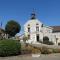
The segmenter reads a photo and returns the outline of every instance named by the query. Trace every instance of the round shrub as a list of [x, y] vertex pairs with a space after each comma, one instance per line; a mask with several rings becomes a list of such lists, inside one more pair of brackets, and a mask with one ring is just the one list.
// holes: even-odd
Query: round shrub
[[12, 40], [0, 40], [0, 56], [11, 56], [20, 54], [21, 46], [21, 45], [18, 41]]

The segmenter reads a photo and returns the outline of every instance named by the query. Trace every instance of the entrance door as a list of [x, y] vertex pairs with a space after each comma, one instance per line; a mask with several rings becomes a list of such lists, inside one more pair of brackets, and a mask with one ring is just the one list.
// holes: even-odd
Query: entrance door
[[38, 33], [36, 37], [37, 41], [39, 41], [39, 35]]

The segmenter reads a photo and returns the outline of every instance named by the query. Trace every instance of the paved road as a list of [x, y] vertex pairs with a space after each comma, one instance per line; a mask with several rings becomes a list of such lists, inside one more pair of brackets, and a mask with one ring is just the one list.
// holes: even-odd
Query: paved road
[[0, 60], [60, 60], [60, 54], [51, 54], [49, 55], [41, 55], [41, 56], [37, 58], [38, 57], [33, 57], [30, 55], [22, 55], [10, 57], [0, 57]]

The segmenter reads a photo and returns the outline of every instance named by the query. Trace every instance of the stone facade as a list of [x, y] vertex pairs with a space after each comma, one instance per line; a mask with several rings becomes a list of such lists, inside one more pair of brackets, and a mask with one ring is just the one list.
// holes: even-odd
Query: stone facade
[[[35, 18], [29, 20], [25, 23], [24, 28], [24, 32], [25, 36], [26, 36], [30, 39], [26, 42], [31, 43], [35, 43], [41, 41], [43, 42], [44, 41], [44, 37], [47, 37], [49, 40], [50, 41], [54, 43], [55, 45], [59, 43], [60, 43], [60, 32], [53, 32], [53, 27], [47, 26], [45, 25], [37, 19]], [[34, 17], [35, 17], [35, 15], [31, 16]]]

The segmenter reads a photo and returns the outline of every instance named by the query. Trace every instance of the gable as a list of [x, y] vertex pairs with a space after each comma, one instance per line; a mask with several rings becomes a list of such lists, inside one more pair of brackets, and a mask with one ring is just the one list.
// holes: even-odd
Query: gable
[[37, 25], [42, 25], [42, 23], [37, 19], [33, 19], [35, 20], [30, 20], [26, 22], [24, 26], [33, 25], [39, 24]]

